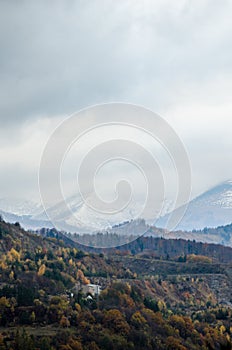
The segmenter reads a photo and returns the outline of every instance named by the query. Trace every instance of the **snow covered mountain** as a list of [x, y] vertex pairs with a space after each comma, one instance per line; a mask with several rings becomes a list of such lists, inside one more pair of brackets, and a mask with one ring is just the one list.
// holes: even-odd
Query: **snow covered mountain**
[[52, 228], [55, 226], [48, 220], [34, 220], [32, 216], [30, 215], [17, 215], [12, 213], [6, 212], [0, 209], [0, 215], [3, 219], [5, 221], [10, 223], [14, 223], [18, 222], [24, 229], [29, 230], [29, 229], [33, 230], [37, 230], [44, 227], [48, 228]]
[[[41, 205], [29, 201], [0, 199], [0, 213], [6, 221], [13, 222], [18, 221], [25, 229], [38, 229], [44, 227], [50, 228], [54, 226], [60, 230], [71, 232], [84, 233], [90, 233], [98, 231], [105, 231], [114, 226], [114, 230], [121, 233], [130, 234], [132, 230], [131, 224], [122, 226], [117, 224], [134, 221], [139, 218], [138, 213], [140, 208], [139, 204], [124, 210], [115, 216], [100, 214], [90, 209], [84, 204], [78, 196], [73, 196], [68, 199], [66, 203], [60, 203], [48, 209], [47, 213], [43, 210]], [[232, 181], [228, 181], [217, 186], [202, 194], [190, 202], [186, 212], [182, 220], [176, 229], [185, 231], [198, 230], [208, 227], [216, 227], [222, 225], [226, 225], [232, 223]], [[166, 214], [157, 221], [155, 225], [164, 229], [170, 214]], [[168, 202], [164, 211], [171, 205]], [[190, 233], [186, 233], [190, 238], [192, 237]]]
[[132, 209], [131, 207], [119, 212], [115, 215], [101, 214], [90, 208], [84, 203], [81, 200], [78, 196], [72, 196], [65, 201], [67, 202], [61, 202], [56, 205], [51, 207], [47, 210], [47, 214], [44, 212], [33, 216], [33, 220], [45, 220], [48, 216], [58, 229], [71, 232], [87, 233], [91, 233], [97, 231], [106, 230], [111, 227], [117, 224], [132, 220], [137, 217], [140, 209], [140, 204], [134, 205]]
[[49, 228], [54, 227], [62, 231], [84, 233], [90, 233], [108, 229], [113, 225], [134, 219], [140, 208], [139, 205], [131, 209], [120, 212], [115, 216], [113, 215], [106, 215], [98, 213], [86, 206], [79, 196], [72, 196], [64, 202], [59, 203], [51, 207], [45, 212], [41, 204], [37, 204], [31, 201], [18, 199], [0, 199], [0, 214], [3, 218], [5, 220], [12, 223], [18, 222], [26, 229], [37, 229], [45, 227]]
[[22, 227], [26, 229], [38, 229], [44, 227], [52, 228], [53, 226], [49, 221], [47, 217], [42, 220], [38, 220], [34, 219], [37, 214], [43, 210], [41, 204], [35, 202], [30, 200], [24, 200], [20, 198], [10, 198], [0, 198], [0, 214], [3, 219], [8, 222], [12, 223], [19, 222]]
[[37, 213], [41, 212], [42, 208], [43, 207], [39, 204], [33, 201], [29, 200], [23, 200], [25, 199], [10, 197], [12, 198], [0, 198], [0, 210], [19, 216], [26, 215], [34, 215]]
[[[206, 227], [217, 227], [217, 226], [230, 224], [232, 221], [232, 181], [227, 181], [205, 192], [191, 201], [188, 206], [187, 210], [183, 218], [179, 224], [176, 229], [179, 230], [186, 230], [188, 231], [196, 229], [202, 229]], [[171, 214], [168, 214], [158, 220], [157, 225], [159, 227], [165, 227], [167, 221]]]
[[[48, 216], [58, 229], [64, 231], [84, 233], [89, 233], [108, 230], [112, 227], [127, 222], [135, 221], [141, 219], [143, 219], [140, 214], [142, 208], [142, 204], [135, 201], [133, 201], [131, 205], [116, 213], [111, 215], [97, 212], [85, 204], [80, 197], [76, 195], [69, 198], [64, 202], [59, 203], [49, 208], [46, 213], [42, 212], [39, 214], [33, 215], [33, 220], [47, 220]], [[163, 207], [162, 212], [163, 214], [167, 213], [171, 205], [170, 201], [166, 200]], [[148, 225], [155, 222], [151, 220], [147, 221]]]

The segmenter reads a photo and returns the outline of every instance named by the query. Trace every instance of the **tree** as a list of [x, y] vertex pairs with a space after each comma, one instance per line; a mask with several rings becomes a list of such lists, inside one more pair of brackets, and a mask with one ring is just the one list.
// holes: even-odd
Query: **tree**
[[141, 314], [139, 311], [137, 311], [132, 315], [131, 319], [131, 323], [138, 329], [142, 329], [141, 328], [143, 329], [147, 324], [146, 320], [145, 319]]
[[60, 320], [60, 326], [64, 328], [68, 328], [70, 326], [70, 322], [67, 317], [66, 317], [63, 315]]
[[35, 348], [35, 347], [34, 343], [32, 339], [25, 330], [24, 328], [20, 333], [18, 330], [17, 330], [14, 343], [14, 349], [17, 350], [34, 350]]
[[114, 331], [114, 332], [119, 333], [123, 335], [127, 335], [128, 334], [130, 329], [128, 324], [125, 319], [123, 315], [119, 310], [115, 309], [110, 309], [112, 310], [107, 311], [104, 318], [103, 322], [106, 326]]
[[46, 271], [46, 267], [45, 264], [42, 264], [39, 269], [38, 272], [38, 276], [43, 276], [44, 275]]
[[167, 339], [166, 343], [167, 347], [168, 350], [187, 350], [187, 348], [181, 344], [180, 340], [173, 337], [174, 336], [169, 336]]
[[0, 350], [6, 350], [6, 347], [4, 343], [4, 339], [1, 333], [0, 335]]
[[33, 324], [34, 323], [36, 318], [34, 310], [31, 314], [30, 319], [31, 323]]
[[78, 268], [77, 275], [77, 280], [83, 284], [85, 284], [85, 285], [90, 283], [90, 281], [85, 277], [83, 272], [79, 269]]
[[51, 350], [51, 341], [48, 337], [44, 337], [40, 339], [39, 344], [39, 349], [42, 350]]
[[11, 248], [10, 252], [9, 250], [9, 255], [10, 255], [13, 261], [20, 261], [20, 253], [18, 252], [13, 248]]

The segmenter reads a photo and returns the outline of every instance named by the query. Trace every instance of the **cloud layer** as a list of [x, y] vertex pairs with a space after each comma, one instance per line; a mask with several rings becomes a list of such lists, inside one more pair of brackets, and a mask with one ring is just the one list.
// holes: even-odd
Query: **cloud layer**
[[231, 102], [232, 80], [232, 44], [231, 1], [183, 0], [176, 2], [169, 0], [134, 2], [136, 1], [83, 1], [31, 2], [21, 1], [0, 2], [0, 42], [1, 46], [0, 65], [0, 190], [3, 197], [13, 193], [23, 196], [29, 196], [38, 191], [37, 182], [37, 173], [40, 157], [47, 139], [56, 125], [68, 115], [82, 108], [98, 103], [116, 101], [128, 102], [143, 105], [162, 115], [173, 127], [184, 141], [191, 160], [193, 173], [193, 193], [196, 194], [211, 186], [232, 176], [231, 155], [232, 140], [230, 134], [232, 127], [232, 106]]

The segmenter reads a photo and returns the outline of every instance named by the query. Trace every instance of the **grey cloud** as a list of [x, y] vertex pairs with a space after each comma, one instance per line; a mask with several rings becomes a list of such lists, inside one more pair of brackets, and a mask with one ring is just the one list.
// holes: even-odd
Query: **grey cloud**
[[205, 6], [195, 5], [191, 2], [184, 2], [176, 11], [171, 2], [144, 3], [144, 8], [137, 9], [133, 2], [94, 1], [90, 2], [79, 1], [73, 2], [59, 1], [55, 3], [43, 1], [0, 2], [0, 40], [1, 44], [0, 71], [1, 80], [0, 87], [0, 119], [5, 123], [11, 121], [20, 123], [25, 119], [44, 114], [52, 115], [59, 114], [68, 114], [88, 105], [115, 100], [119, 100], [140, 103], [159, 108], [176, 98], [176, 92], [190, 82], [198, 84], [212, 78], [212, 74], [223, 72], [226, 68], [231, 67], [231, 50], [228, 46], [228, 37], [231, 27], [227, 13], [231, 3], [211, 1]]
[[37, 200], [39, 199], [38, 194], [38, 181], [37, 170], [33, 169], [29, 170], [14, 163], [10, 159], [8, 164], [0, 165], [0, 190], [1, 198], [6, 197], [6, 198], [11, 197], [15, 197], [26, 198], [28, 199], [35, 196]]
[[[141, 104], [163, 114], [175, 126], [173, 115], [176, 106], [187, 105], [220, 105], [231, 100], [232, 50], [231, 41], [232, 25], [231, 18], [232, 2], [227, 0], [181, 1], [164, 0], [139, 2], [131, 1], [71, 1], [59, 0], [55, 2], [25, 0], [20, 2], [13, 1], [0, 1], [0, 119], [1, 123], [0, 136], [0, 146], [7, 149], [10, 144], [17, 149], [26, 135], [22, 132], [26, 124], [45, 117], [54, 118], [58, 115], [67, 115], [79, 109], [93, 104], [112, 101], [121, 101]], [[212, 173], [212, 159], [207, 159], [207, 153], [214, 141], [215, 135], [209, 131], [206, 137], [195, 129], [189, 141], [189, 125], [186, 123], [183, 135], [193, 161], [196, 183], [196, 192], [222, 179], [222, 171]], [[26, 183], [33, 187], [36, 172], [34, 168], [26, 174], [26, 169], [14, 170], [16, 161], [11, 158], [8, 166], [3, 167], [1, 173], [2, 191], [13, 191], [22, 187]], [[231, 173], [229, 163], [231, 144], [230, 137], [225, 147], [219, 143], [215, 152], [215, 161], [225, 173], [225, 177]], [[199, 124], [199, 112], [196, 106], [194, 117], [184, 110], [184, 117]], [[220, 114], [210, 123], [220, 124]], [[225, 129], [230, 129], [229, 121], [225, 124]], [[205, 141], [209, 144], [209, 148], [204, 148]], [[22, 154], [22, 159], [27, 157], [27, 154]]]

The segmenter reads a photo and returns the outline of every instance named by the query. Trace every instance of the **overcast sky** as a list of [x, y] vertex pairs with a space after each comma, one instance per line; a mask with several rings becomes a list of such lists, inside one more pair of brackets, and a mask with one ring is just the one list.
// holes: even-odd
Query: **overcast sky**
[[222, 181], [232, 178], [232, 134], [232, 1], [183, 0], [105, 1], [8, 1], [0, 0], [0, 116], [1, 120], [0, 137], [0, 198], [15, 195], [25, 197], [38, 195], [37, 175], [40, 158], [46, 142], [54, 128], [71, 113], [94, 104], [118, 101], [142, 105], [161, 115], [175, 130], [183, 140], [191, 161], [193, 177], [193, 194], [195, 195]]

